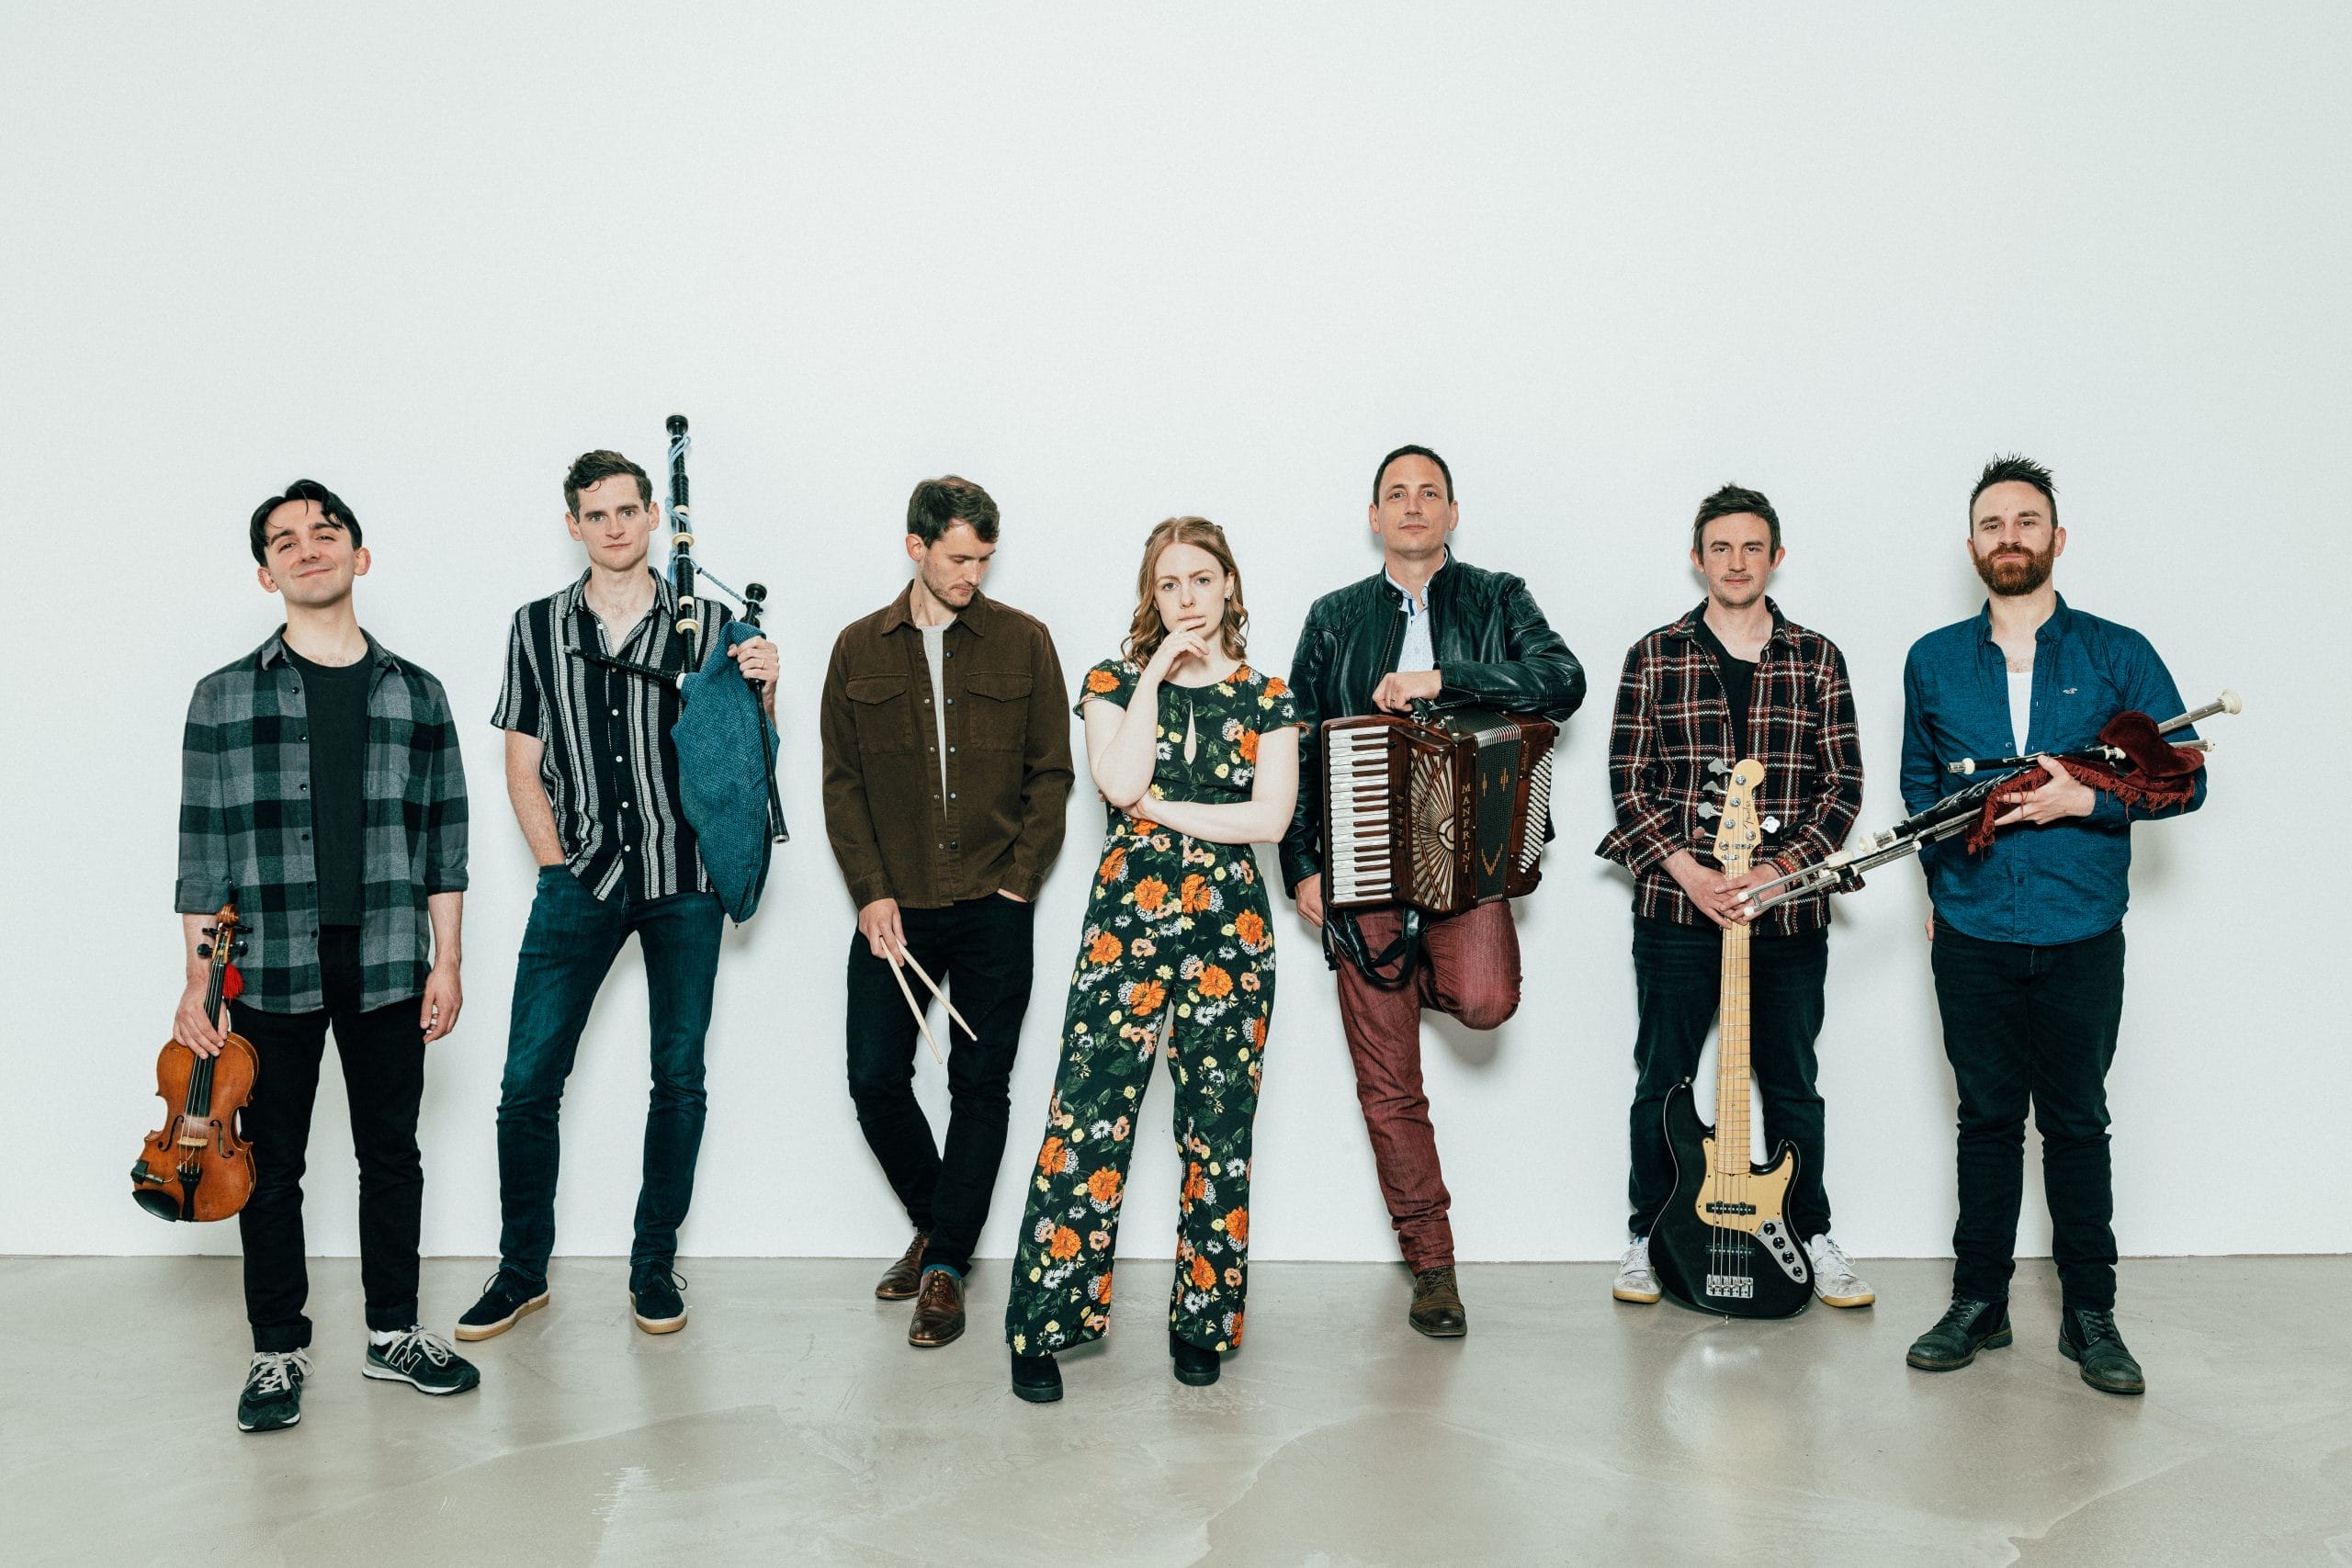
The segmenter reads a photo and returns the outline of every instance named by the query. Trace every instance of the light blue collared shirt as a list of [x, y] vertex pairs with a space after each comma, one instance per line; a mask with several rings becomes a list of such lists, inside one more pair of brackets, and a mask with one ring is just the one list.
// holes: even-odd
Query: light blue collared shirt
[[1424, 586], [1422, 602], [1417, 603], [1412, 594], [1384, 570], [1385, 580], [1398, 595], [1408, 619], [1396, 666], [1397, 672], [1415, 672], [1436, 669], [1427, 600], [1428, 586]]

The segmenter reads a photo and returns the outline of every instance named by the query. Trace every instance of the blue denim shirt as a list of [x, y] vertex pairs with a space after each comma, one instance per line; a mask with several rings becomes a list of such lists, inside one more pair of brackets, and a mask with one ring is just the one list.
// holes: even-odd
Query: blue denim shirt
[[[2099, 936], [2120, 923], [2128, 903], [2129, 822], [2152, 814], [2100, 792], [2090, 816], [2038, 826], [2019, 825], [2002, 829], [1985, 853], [1971, 855], [1958, 834], [1926, 848], [1921, 857], [1938, 921], [1980, 940], [2046, 946]], [[1926, 635], [1909, 651], [1905, 672], [1905, 726], [1901, 788], [1909, 813], [1981, 780], [1945, 772], [1949, 761], [2010, 755], [2014, 747], [2004, 654], [1993, 641], [1989, 605], [1977, 615]], [[2069, 608], [2061, 595], [2054, 615], [2037, 630], [2028, 752], [2057, 753], [2086, 749], [2116, 713], [2135, 708], [2160, 723], [2187, 710], [2171, 676], [2147, 639], [2134, 630]], [[2200, 770], [2188, 810], [2202, 805], [2207, 786]], [[2194, 736], [2193, 728], [2167, 737], [2176, 742]]]

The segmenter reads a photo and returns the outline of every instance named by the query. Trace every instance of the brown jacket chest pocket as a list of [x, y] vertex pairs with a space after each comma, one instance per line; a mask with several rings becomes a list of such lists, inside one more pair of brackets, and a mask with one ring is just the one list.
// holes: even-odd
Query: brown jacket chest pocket
[[1030, 673], [1008, 671], [974, 671], [967, 677], [966, 691], [969, 703], [966, 729], [969, 745], [976, 750], [1020, 750], [1024, 747], [1027, 715], [1035, 678]]
[[873, 755], [906, 753], [917, 750], [910, 679], [903, 674], [849, 676], [844, 685], [861, 752]]

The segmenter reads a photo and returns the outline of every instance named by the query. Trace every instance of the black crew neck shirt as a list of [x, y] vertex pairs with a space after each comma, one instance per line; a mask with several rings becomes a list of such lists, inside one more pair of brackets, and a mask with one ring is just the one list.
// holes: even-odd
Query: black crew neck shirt
[[286, 654], [303, 680], [310, 758], [312, 843], [320, 922], [322, 927], [360, 926], [365, 911], [364, 888], [365, 767], [368, 735], [368, 699], [376, 660], [370, 654], [347, 666], [324, 666], [303, 658], [288, 647]]
[[1730, 709], [1731, 726], [1726, 740], [1728, 754], [1724, 761], [1736, 762], [1746, 756], [1753, 682], [1758, 661], [1734, 658], [1702, 617], [1696, 622], [1695, 635], [1715, 660], [1718, 685]]

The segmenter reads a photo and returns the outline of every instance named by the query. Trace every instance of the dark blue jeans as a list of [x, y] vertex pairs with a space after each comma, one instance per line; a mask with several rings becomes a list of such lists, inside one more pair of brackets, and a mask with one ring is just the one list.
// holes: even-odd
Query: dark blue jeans
[[1959, 1101], [1957, 1158], [1959, 1215], [1954, 1233], [1954, 1297], [2004, 1301], [2008, 1293], [2022, 1193], [2024, 1122], [2030, 1106], [2041, 1136], [2045, 1195], [2053, 1227], [2053, 1257], [2066, 1306], [2112, 1310], [2116, 1263], [2106, 1076], [2116, 1050], [2123, 992], [2125, 941], [2120, 925], [2098, 937], [2052, 947], [1982, 941], [1939, 923], [1930, 953], [1947, 1055], [1953, 1069]]
[[[1696, 927], [1636, 916], [1633, 944], [1639, 1017], [1634, 1054], [1638, 1081], [1630, 1118], [1629, 1228], [1634, 1236], [1646, 1236], [1672, 1194], [1675, 1171], [1663, 1130], [1662, 1112], [1668, 1091], [1694, 1072], [1720, 999], [1721, 932], [1712, 922]], [[1815, 1043], [1823, 1024], [1827, 929], [1785, 936], [1753, 931], [1750, 940], [1750, 1061], [1762, 1102], [1767, 1151], [1785, 1138], [1798, 1151], [1798, 1178], [1787, 1201], [1787, 1218], [1802, 1239], [1828, 1231], [1832, 1218], [1824, 1183], [1824, 1106], [1816, 1088]]]
[[647, 970], [651, 1020], [651, 1084], [630, 1268], [669, 1264], [675, 1256], [677, 1233], [689, 1207], [706, 1111], [704, 1043], [710, 1018], [724, 915], [714, 894], [695, 893], [632, 902], [622, 889], [601, 902], [564, 866], [542, 868], [517, 966], [503, 1081], [497, 1122], [503, 1219], [501, 1250], [504, 1269], [525, 1280], [542, 1282], [553, 1245], [560, 1100], [596, 992], [629, 933], [637, 933]]

